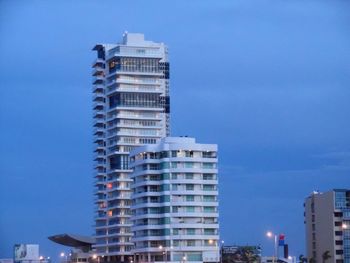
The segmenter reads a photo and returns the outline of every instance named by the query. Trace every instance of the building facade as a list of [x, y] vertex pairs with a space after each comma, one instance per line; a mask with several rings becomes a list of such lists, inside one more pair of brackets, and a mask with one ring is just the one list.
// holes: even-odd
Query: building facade
[[144, 40], [144, 36], [140, 34], [125, 33], [121, 44], [98, 44], [92, 49], [97, 52], [97, 57], [93, 64], [93, 96], [94, 126], [95, 194], [95, 223], [96, 251], [105, 261], [118, 262], [131, 261], [131, 250], [133, 243], [131, 242], [130, 199], [131, 193], [130, 186], [131, 182], [130, 175], [131, 170], [128, 165], [128, 155], [133, 148], [140, 145], [156, 143], [158, 139], [169, 135], [170, 130], [169, 123], [169, 68], [167, 47], [162, 43], [156, 43]]
[[196, 143], [194, 138], [180, 137], [169, 137], [161, 139], [159, 144], [140, 147], [134, 150], [130, 156], [132, 172], [131, 176], [132, 182], [132, 227], [134, 247], [133, 252], [135, 262], [219, 262], [219, 257], [218, 190], [217, 145]]
[[342, 189], [336, 189], [324, 193], [316, 192], [312, 193], [306, 200], [304, 205], [305, 207], [306, 245], [307, 251], [307, 257], [315, 263], [350, 263], [350, 190]]

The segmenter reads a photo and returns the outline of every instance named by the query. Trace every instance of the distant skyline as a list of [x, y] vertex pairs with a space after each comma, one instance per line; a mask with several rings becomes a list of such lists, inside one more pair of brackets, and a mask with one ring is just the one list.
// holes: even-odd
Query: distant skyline
[[292, 255], [305, 254], [305, 239], [303, 219], [303, 201], [314, 190], [325, 191], [334, 188], [350, 188], [350, 125], [349, 121], [350, 105], [350, 3], [342, 0], [328, 1], [308, 1], [294, 0], [286, 2], [269, 0], [257, 1], [246, 0], [228, 1], [177, 1], [173, 4], [156, 1], [135, 1], [131, 2], [109, 1], [19, 1], [0, 1], [0, 118], [1, 122], [0, 205], [0, 258], [12, 257], [12, 246], [16, 243], [39, 243], [42, 256], [51, 256], [56, 263], [60, 251], [69, 250], [47, 240], [48, 236], [65, 232], [89, 235], [93, 234], [92, 122], [91, 65], [95, 55], [91, 50], [96, 43], [113, 43], [120, 40], [123, 31], [144, 33], [147, 39], [167, 44], [170, 56], [171, 130], [172, 136], [185, 135], [192, 136], [202, 143], [218, 143], [219, 151], [220, 230], [225, 244], [262, 244], [265, 256], [273, 253], [273, 242], [264, 236], [267, 230], [285, 234]]

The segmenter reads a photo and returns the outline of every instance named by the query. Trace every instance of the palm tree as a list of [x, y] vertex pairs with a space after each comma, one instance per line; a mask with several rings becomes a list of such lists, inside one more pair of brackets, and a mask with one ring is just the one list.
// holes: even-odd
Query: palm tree
[[326, 263], [326, 262], [330, 257], [331, 259], [330, 251], [326, 250], [328, 251], [325, 251], [322, 255], [322, 262], [325, 263]]
[[302, 253], [299, 257], [299, 263], [307, 263], [307, 259]]
[[316, 261], [317, 260], [313, 257], [312, 257], [309, 259], [309, 263], [315, 263]]

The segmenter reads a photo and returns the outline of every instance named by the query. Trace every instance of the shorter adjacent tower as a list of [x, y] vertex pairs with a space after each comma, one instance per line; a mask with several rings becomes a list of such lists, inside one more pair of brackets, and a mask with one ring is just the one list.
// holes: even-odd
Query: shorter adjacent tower
[[158, 144], [141, 146], [130, 153], [131, 166], [133, 170], [131, 177], [133, 181], [131, 186], [132, 190], [132, 227], [134, 247], [133, 252], [136, 262], [166, 262], [170, 261], [183, 262], [219, 262], [219, 257], [218, 190], [217, 144], [197, 144], [194, 138], [180, 137], [165, 137]]
[[308, 261], [316, 263], [350, 263], [350, 189], [336, 189], [324, 193], [316, 192], [312, 193], [306, 200], [304, 205], [305, 209], [306, 239], [307, 253]]

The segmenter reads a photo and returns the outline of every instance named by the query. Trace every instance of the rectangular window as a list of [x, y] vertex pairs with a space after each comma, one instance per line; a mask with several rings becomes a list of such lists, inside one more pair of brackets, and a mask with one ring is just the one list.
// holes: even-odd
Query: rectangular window
[[185, 168], [193, 168], [194, 167], [194, 163], [192, 162], [185, 162]]
[[205, 158], [216, 158], [217, 155], [216, 152], [212, 152], [206, 151], [208, 152], [202, 152], [202, 157]]
[[211, 169], [215, 168], [215, 163], [203, 163], [202, 166], [202, 168], [207, 169]]
[[205, 213], [214, 213], [215, 211], [215, 207], [204, 207], [204, 209], [203, 209]]
[[186, 208], [186, 212], [195, 212], [195, 207], [193, 206], [187, 206]]
[[163, 195], [165, 196], [161, 196], [160, 199], [161, 202], [170, 202], [170, 196], [168, 195]]
[[161, 169], [169, 169], [170, 167], [169, 163], [168, 162], [164, 162], [162, 163], [161, 164]]
[[194, 229], [190, 228], [192, 229], [187, 229], [187, 235], [195, 235], [195, 229]]
[[194, 190], [194, 185], [192, 184], [186, 184], [186, 190], [192, 190], [190, 191]]
[[168, 184], [163, 184], [161, 187], [161, 191], [169, 191], [170, 189], [170, 185]]
[[215, 229], [204, 229], [204, 235], [215, 235]]
[[193, 179], [194, 177], [195, 176], [191, 173], [186, 173], [185, 176], [186, 179]]
[[203, 197], [203, 201], [206, 202], [215, 202], [215, 196], [210, 196], [206, 195], [204, 196]]
[[215, 186], [213, 185], [203, 185], [203, 190], [206, 191], [214, 191], [215, 190]]
[[194, 195], [187, 195], [186, 197], [186, 201], [190, 202], [193, 201], [194, 201]]
[[203, 174], [203, 180], [213, 180], [214, 178], [214, 174]]
[[191, 247], [194, 246], [195, 246], [195, 240], [187, 240], [187, 246]]

